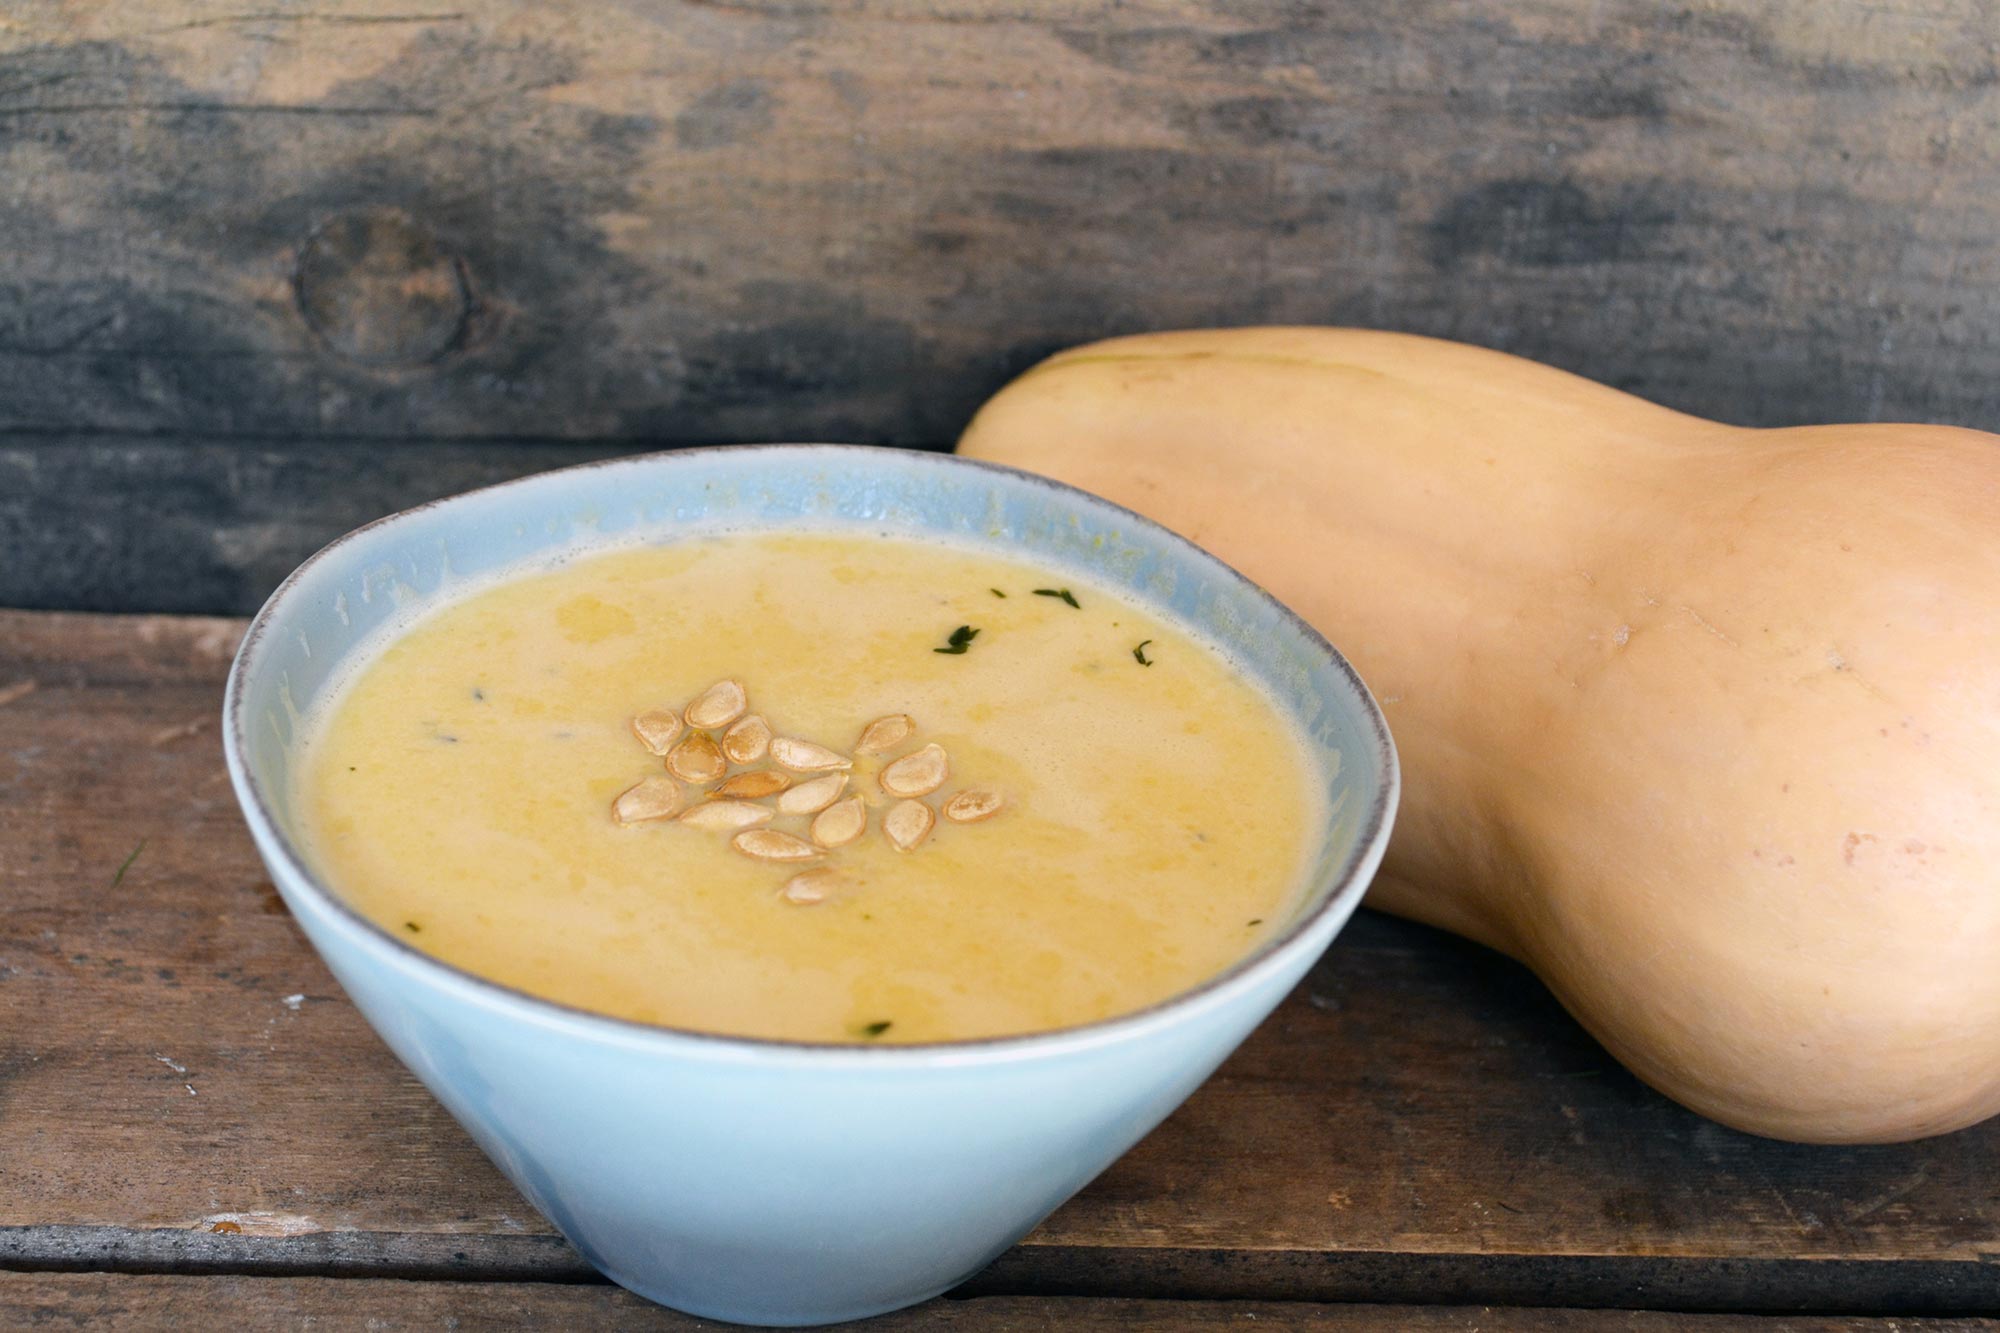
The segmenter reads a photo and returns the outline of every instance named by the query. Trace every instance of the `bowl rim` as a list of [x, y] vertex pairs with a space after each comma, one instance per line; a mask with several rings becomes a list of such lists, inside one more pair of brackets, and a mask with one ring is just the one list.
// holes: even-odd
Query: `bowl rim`
[[[261, 855], [278, 860], [273, 879], [303, 889], [321, 918], [379, 961], [517, 1021], [561, 1029], [601, 1044], [636, 1045], [714, 1060], [878, 1067], [1001, 1063], [1106, 1045], [1186, 1021], [1249, 990], [1315, 945], [1314, 937], [1329, 919], [1349, 915], [1383, 857], [1401, 792], [1400, 760], [1380, 706], [1351, 664], [1313, 625], [1221, 558], [1144, 515], [1065, 482], [986, 460], [904, 447], [802, 442], [688, 446], [584, 462], [442, 496], [372, 520], [330, 541], [294, 569], [267, 598], [246, 629], [227, 675], [222, 708], [223, 750], [232, 787]], [[1267, 602], [1328, 660], [1357, 703], [1382, 776], [1350, 850], [1316, 906], [1230, 965], [1147, 1006], [1077, 1025], [984, 1037], [913, 1043], [819, 1042], [721, 1033], [620, 1017], [540, 995], [475, 973], [410, 944], [354, 908], [317, 875], [275, 817], [247, 760], [244, 681], [258, 668], [273, 628], [328, 556], [387, 527], [506, 490], [546, 484], [548, 478], [598, 470], [672, 468], [678, 461], [744, 453], [858, 458], [910, 467], [985, 472], [1057, 493], [1069, 505], [1098, 510], [1213, 568], [1246, 596]]]

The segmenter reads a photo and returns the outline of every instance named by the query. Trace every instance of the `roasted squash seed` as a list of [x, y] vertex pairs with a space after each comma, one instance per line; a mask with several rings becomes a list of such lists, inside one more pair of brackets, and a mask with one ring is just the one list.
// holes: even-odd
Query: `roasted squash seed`
[[682, 802], [681, 788], [671, 777], [653, 776], [644, 779], [615, 798], [612, 807], [614, 819], [621, 824], [645, 822], [668, 818], [678, 811]]
[[743, 765], [755, 763], [764, 758], [772, 738], [772, 730], [761, 715], [752, 714], [742, 718], [730, 726], [722, 738], [721, 746], [725, 754], [732, 762]]
[[968, 823], [978, 822], [992, 817], [1002, 809], [1004, 801], [999, 793], [986, 789], [973, 788], [961, 791], [952, 796], [943, 806], [943, 814], [953, 822]]
[[865, 831], [867, 819], [866, 805], [860, 796], [856, 795], [837, 802], [821, 812], [814, 818], [810, 829], [812, 840], [823, 848], [836, 848], [855, 841]]
[[777, 807], [780, 813], [789, 815], [818, 813], [839, 798], [847, 785], [848, 776], [842, 772], [800, 782], [778, 796]]
[[882, 826], [885, 834], [897, 849], [904, 852], [912, 851], [928, 837], [935, 823], [935, 816], [929, 806], [918, 800], [906, 799], [900, 801], [883, 816]]
[[737, 833], [732, 839], [732, 845], [740, 852], [755, 859], [770, 861], [798, 861], [811, 859], [820, 855], [820, 849], [809, 842], [785, 832], [764, 828], [754, 828]]
[[684, 716], [689, 726], [705, 730], [716, 730], [727, 726], [743, 716], [747, 708], [747, 695], [742, 684], [732, 679], [717, 681], [686, 707]]
[[723, 776], [728, 766], [725, 756], [712, 738], [700, 731], [692, 731], [671, 750], [666, 759], [667, 770], [685, 781], [699, 784], [713, 781]]
[[758, 799], [779, 793], [791, 786], [791, 778], [784, 773], [766, 769], [740, 773], [730, 776], [713, 789], [710, 796], [723, 798]]
[[654, 709], [635, 716], [630, 723], [632, 732], [648, 750], [655, 755], [664, 756], [681, 733], [683, 724], [679, 714], [668, 710]]
[[692, 806], [680, 816], [679, 822], [712, 832], [731, 832], [769, 823], [775, 815], [769, 807], [749, 802], [730, 800], [713, 800]]
[[770, 743], [770, 755], [780, 766], [795, 772], [822, 772], [830, 770], [845, 770], [851, 768], [852, 760], [816, 743], [789, 737], [775, 737]]
[[854, 747], [856, 755], [884, 753], [898, 747], [914, 733], [915, 723], [909, 714], [897, 713], [876, 719], [864, 728]]
[[932, 743], [917, 751], [893, 761], [882, 769], [878, 778], [881, 788], [891, 796], [910, 798], [926, 795], [942, 786], [948, 775], [949, 769], [946, 753], [939, 745]]

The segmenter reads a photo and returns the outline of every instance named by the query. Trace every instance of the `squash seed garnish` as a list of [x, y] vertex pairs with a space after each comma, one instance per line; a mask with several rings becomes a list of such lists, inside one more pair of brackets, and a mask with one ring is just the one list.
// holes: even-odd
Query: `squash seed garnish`
[[692, 806], [680, 816], [679, 822], [711, 832], [731, 832], [770, 823], [775, 814], [769, 807], [738, 800], [714, 800]]
[[979, 822], [992, 817], [1003, 808], [1004, 800], [1000, 794], [991, 790], [974, 788], [961, 791], [952, 796], [943, 807], [943, 814], [953, 822], [968, 823]]
[[867, 755], [886, 752], [899, 746], [914, 733], [915, 724], [910, 715], [899, 713], [878, 718], [864, 728], [854, 747], [856, 755]]
[[742, 684], [732, 679], [725, 679], [714, 684], [687, 706], [684, 717], [689, 726], [706, 730], [715, 730], [727, 726], [743, 716], [747, 709], [747, 695]]
[[802, 872], [791, 877], [780, 892], [780, 897], [788, 902], [799, 905], [815, 905], [824, 901], [839, 884], [840, 878], [837, 872], [827, 868], [820, 868]]
[[710, 792], [711, 798], [736, 798], [748, 800], [759, 799], [779, 793], [791, 786], [791, 778], [783, 773], [767, 769], [739, 773], [729, 777]]
[[789, 737], [775, 737], [770, 743], [770, 755], [780, 766], [795, 772], [823, 772], [829, 770], [845, 770], [851, 768], [852, 760], [816, 743]]
[[713, 739], [701, 731], [692, 731], [671, 750], [666, 759], [666, 766], [674, 775], [690, 783], [706, 783], [722, 777], [728, 769], [727, 760]]
[[612, 815], [620, 825], [665, 819], [675, 814], [682, 805], [682, 793], [679, 785], [670, 776], [650, 776], [623, 792], [612, 802]]
[[[732, 848], [753, 859], [781, 864], [809, 861], [858, 841], [867, 831], [872, 794], [849, 793], [854, 759], [810, 740], [775, 735], [763, 716], [748, 713], [748, 695], [739, 681], [724, 678], [678, 712], [654, 708], [631, 718], [631, 730], [653, 754], [663, 754], [670, 776], [647, 778], [616, 797], [611, 813], [620, 824], [677, 818], [693, 827], [729, 835]], [[935, 832], [939, 811], [920, 798], [939, 791], [950, 775], [950, 760], [942, 745], [932, 743], [883, 763], [876, 777], [880, 787], [894, 802], [880, 820], [883, 833], [900, 852], [912, 852]], [[887, 755], [918, 734], [913, 717], [899, 712], [880, 717], [863, 727], [853, 749], [856, 755]], [[853, 880], [831, 868], [816, 868], [791, 876], [778, 895], [796, 905], [814, 905], [851, 886]], [[964, 788], [942, 803], [943, 816], [958, 823], [975, 823], [995, 816], [1007, 803], [1001, 794], [988, 788]], [[810, 816], [807, 837], [767, 826], [779, 815]], [[976, 631], [967, 626], [954, 636], [952, 652], [963, 652]], [[693, 806], [681, 784], [710, 788]], [[766, 758], [776, 767], [750, 768]]]
[[837, 800], [847, 785], [848, 776], [842, 772], [802, 782], [779, 795], [777, 805], [779, 813], [791, 815], [816, 814]]
[[631, 718], [630, 727], [636, 737], [654, 755], [665, 756], [682, 731], [683, 721], [676, 712], [655, 708]]
[[889, 795], [906, 798], [926, 795], [942, 786], [948, 776], [949, 768], [946, 753], [941, 746], [931, 743], [886, 765], [878, 776], [879, 785]]
[[836, 848], [855, 841], [865, 831], [867, 819], [866, 805], [861, 796], [856, 795], [837, 802], [819, 813], [812, 822], [810, 832], [813, 841], [823, 848]]
[[770, 861], [796, 861], [812, 859], [820, 855], [820, 849], [812, 844], [791, 834], [772, 829], [754, 828], [736, 834], [730, 842], [740, 852], [755, 859]]
[[761, 715], [752, 714], [742, 718], [729, 727], [722, 738], [721, 745], [726, 756], [734, 763], [746, 765], [758, 762], [767, 754], [773, 732]]
[[935, 825], [935, 816], [929, 806], [918, 800], [906, 799], [900, 801], [883, 816], [882, 825], [885, 834], [899, 851], [908, 852], [913, 850], [927, 838]]

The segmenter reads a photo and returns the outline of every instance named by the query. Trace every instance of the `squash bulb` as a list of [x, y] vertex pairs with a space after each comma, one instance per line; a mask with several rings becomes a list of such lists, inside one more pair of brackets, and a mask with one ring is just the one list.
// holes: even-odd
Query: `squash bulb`
[[1656, 1088], [1718, 1121], [1772, 1137], [1825, 1142], [1895, 1141], [1944, 1132], [2000, 1112], [2000, 437], [1946, 427], [1866, 424], [1753, 431], [1696, 419], [1530, 361], [1455, 343], [1357, 329], [1270, 328], [1149, 334], [1072, 349], [1032, 369], [988, 402], [963, 435], [961, 453], [1057, 477], [1140, 511], [1212, 550], [1286, 601], [1346, 652], [1381, 701], [1403, 756], [1405, 797], [1373, 905], [1461, 933], [1524, 960], [1612, 1054]]

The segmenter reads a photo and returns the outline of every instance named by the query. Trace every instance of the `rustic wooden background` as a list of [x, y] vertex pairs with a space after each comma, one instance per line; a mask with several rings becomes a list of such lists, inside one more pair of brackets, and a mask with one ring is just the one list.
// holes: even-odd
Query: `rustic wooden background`
[[1461, 338], [1548, 360], [1692, 411], [1745, 423], [1911, 418], [2000, 427], [1998, 236], [2000, 232], [2000, 17], [1988, 0], [1517, 0], [1126, 0], [1118, 5], [982, 0], [10, 0], [0, 18], [0, 606], [248, 611], [301, 555], [355, 522], [430, 495], [615, 449], [805, 437], [941, 447], [1002, 380], [1061, 344], [1152, 327], [1263, 321], [1352, 321]]

